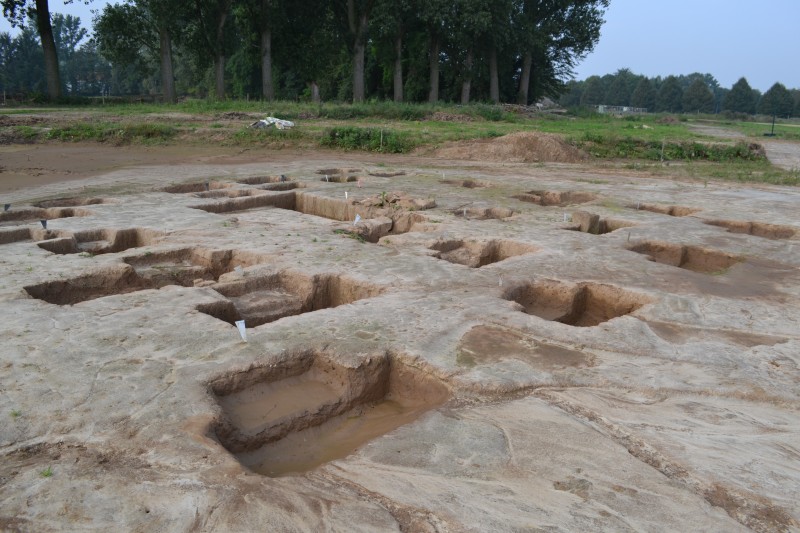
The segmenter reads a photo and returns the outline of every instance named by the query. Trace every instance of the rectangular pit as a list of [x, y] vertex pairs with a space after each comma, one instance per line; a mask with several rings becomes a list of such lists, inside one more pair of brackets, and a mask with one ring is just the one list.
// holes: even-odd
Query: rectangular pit
[[628, 247], [628, 250], [645, 255], [652, 261], [701, 273], [713, 274], [722, 273], [744, 259], [735, 255], [717, 250], [695, 246], [682, 245], [657, 241], [643, 241]]
[[416, 368], [408, 366], [386, 354], [376, 354], [366, 357], [337, 357], [312, 351], [292, 354], [281, 362], [229, 374], [209, 384], [221, 407], [222, 415], [212, 428], [214, 434], [228, 451], [235, 455], [243, 466], [255, 472], [272, 477], [302, 474], [334, 460], [344, 458], [368, 442], [416, 419], [428, 411], [444, 404], [450, 396], [449, 388], [440, 380]]
[[150, 253], [123, 259], [125, 264], [94, 270], [70, 279], [49, 281], [24, 287], [25, 291], [32, 297], [57, 305], [70, 305], [98, 298], [149, 289], [156, 289], [170, 285], [191, 286], [216, 281], [221, 275], [232, 271], [237, 266], [247, 267], [262, 262], [263, 258], [249, 252], [192, 248]]
[[457, 264], [467, 266], [471, 268], [478, 268], [521, 255], [538, 252], [538, 248], [529, 244], [515, 241], [495, 239], [484, 241], [475, 241], [455, 239], [438, 241], [429, 248], [435, 251], [433, 257]]
[[119, 252], [133, 248], [151, 245], [157, 241], [163, 234], [159, 231], [137, 228], [128, 229], [102, 229], [77, 232], [68, 237], [53, 238], [36, 243], [39, 247], [56, 254], [67, 254], [84, 253], [94, 255]]
[[523, 312], [548, 320], [578, 327], [593, 327], [614, 318], [630, 314], [651, 301], [648, 297], [610, 285], [587, 282], [576, 284], [552, 280], [539, 281], [541, 282], [524, 283], [508, 289], [503, 297], [520, 305]]
[[307, 275], [291, 271], [284, 271], [270, 275], [218, 284], [212, 288], [226, 299], [198, 306], [196, 310], [233, 325], [237, 320], [245, 320], [246, 327], [255, 327], [287, 317], [339, 306], [380, 295], [383, 291], [381, 287], [361, 282], [345, 276], [330, 274]]
[[596, 194], [587, 192], [575, 191], [560, 191], [534, 190], [512, 197], [525, 202], [532, 203], [543, 206], [556, 206], [560, 207], [591, 202], [599, 198]]
[[627, 206], [628, 208], [638, 210], [644, 210], [660, 214], [677, 217], [682, 217], [691, 215], [703, 210], [701, 209], [682, 206], [668, 205], [667, 206], [654, 204], [632, 204]]
[[13, 209], [0, 213], [0, 226], [9, 226], [31, 224], [39, 223], [42, 220], [52, 220], [65, 218], [90, 216], [94, 213], [84, 208], [60, 207], [43, 208], [33, 207], [29, 208]]
[[722, 220], [706, 220], [705, 224], [724, 228], [731, 233], [745, 234], [753, 236], [775, 240], [786, 239], [792, 238], [800, 229], [792, 226], [771, 224], [758, 222], [748, 221]]

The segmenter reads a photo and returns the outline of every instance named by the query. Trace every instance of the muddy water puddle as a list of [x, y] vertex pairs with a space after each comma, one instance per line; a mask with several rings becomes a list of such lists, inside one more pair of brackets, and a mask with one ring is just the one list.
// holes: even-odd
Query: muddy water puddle
[[518, 359], [538, 368], [553, 369], [569, 367], [584, 367], [593, 365], [594, 358], [590, 354], [531, 339], [520, 333], [501, 328], [489, 326], [476, 326], [464, 335], [460, 344], [457, 359], [458, 364], [469, 367], [493, 363], [499, 360], [508, 359]]
[[349, 412], [331, 419], [319, 426], [294, 433], [275, 443], [269, 444], [254, 452], [239, 454], [239, 461], [253, 471], [271, 477], [298, 475], [332, 461], [345, 458], [367, 443], [375, 439], [415, 420], [431, 408], [428, 403], [400, 399], [387, 399], [375, 404], [362, 406]]

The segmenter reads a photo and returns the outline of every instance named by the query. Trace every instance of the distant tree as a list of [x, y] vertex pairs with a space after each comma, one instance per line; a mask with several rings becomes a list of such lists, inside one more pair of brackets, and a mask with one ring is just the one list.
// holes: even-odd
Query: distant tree
[[656, 111], [665, 112], [678, 113], [682, 111], [682, 105], [683, 93], [678, 79], [674, 76], [668, 76], [664, 81], [658, 91], [656, 98]]
[[746, 78], [742, 77], [733, 85], [723, 103], [723, 109], [727, 111], [751, 114], [755, 113], [756, 103], [755, 96]]
[[3, 14], [13, 26], [22, 25], [27, 14], [35, 19], [37, 31], [39, 35], [43, 53], [47, 85], [49, 97], [54, 100], [61, 97], [61, 86], [58, 57], [49, 9], [48, 0], [1, 0], [0, 4], [3, 8]]
[[581, 106], [594, 106], [604, 104], [605, 92], [601, 78], [597, 76], [591, 76], [586, 80], [580, 102]]
[[706, 83], [701, 79], [696, 79], [686, 90], [683, 95], [682, 104], [683, 112], [713, 113], [714, 109], [714, 95]]
[[69, 93], [73, 95], [77, 94], [78, 90], [78, 83], [77, 74], [72, 67], [75, 65], [75, 56], [78, 51], [80, 43], [87, 35], [87, 31], [81, 27], [81, 22], [80, 18], [69, 15], [64, 15], [57, 13], [52, 13], [52, 26], [59, 59], [61, 76], [62, 80], [66, 80]]
[[642, 77], [632, 93], [630, 100], [630, 104], [632, 107], [645, 108], [649, 111], [653, 111], [655, 109], [656, 91], [651, 81], [647, 77]]
[[611, 82], [608, 88], [604, 99], [606, 104], [618, 106], [626, 106], [630, 105], [631, 96], [638, 83], [638, 77], [632, 73], [629, 69], [625, 68], [619, 70], [615, 73]]
[[800, 116], [800, 89], [792, 89], [791, 92], [793, 97], [794, 103], [794, 109], [793, 116], [797, 117]]
[[565, 86], [566, 90], [560, 97], [558, 102], [560, 106], [567, 108], [576, 107], [580, 105], [583, 92], [584, 82], [575, 80], [571, 80]]
[[762, 114], [782, 116], [791, 116], [794, 109], [794, 101], [790, 92], [780, 83], [775, 83], [762, 97], [758, 105], [758, 112]]

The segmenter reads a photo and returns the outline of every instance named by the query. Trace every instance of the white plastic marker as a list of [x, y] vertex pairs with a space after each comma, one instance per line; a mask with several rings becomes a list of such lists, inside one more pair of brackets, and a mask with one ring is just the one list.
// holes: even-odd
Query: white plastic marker
[[348, 192], [346, 191], [344, 192], [346, 201], [348, 198]]
[[467, 210], [465, 207], [463, 210], [463, 214], [464, 218], [467, 218]]
[[358, 224], [358, 223], [361, 219], [360, 215], [357, 214], [354, 220], [353, 226], [354, 224], [354, 226]]
[[325, 176], [325, 181], [328, 182], [329, 180], [327, 173]]
[[240, 320], [235, 322], [236, 327], [237, 327], [241, 337], [244, 342], [247, 342], [247, 335], [246, 331], [245, 320]]
[[501, 276], [499, 279], [499, 286], [502, 286], [503, 285], [503, 281]]
[[41, 226], [42, 224], [43, 229], [47, 229], [47, 220], [43, 219], [41, 221], [40, 219]]
[[567, 212], [566, 214], [565, 212], [563, 216], [564, 218], [564, 222], [567, 222], [568, 220]]
[[242, 276], [244, 276], [244, 270], [242, 266], [238, 265], [234, 267], [234, 271], [239, 275]]

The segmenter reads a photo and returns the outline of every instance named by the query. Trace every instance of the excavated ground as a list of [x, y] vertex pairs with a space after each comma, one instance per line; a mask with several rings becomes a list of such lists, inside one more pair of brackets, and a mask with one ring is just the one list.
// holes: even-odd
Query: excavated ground
[[321, 152], [177, 153], [93, 148], [94, 167], [79, 157], [83, 146], [14, 147], [15, 159], [57, 152], [57, 159], [37, 162], [39, 186], [0, 188], [9, 207], [0, 220], [0, 482], [0, 531], [788, 531], [800, 529], [800, 219], [800, 191], [788, 188], [646, 178], [575, 164], [489, 163]]

